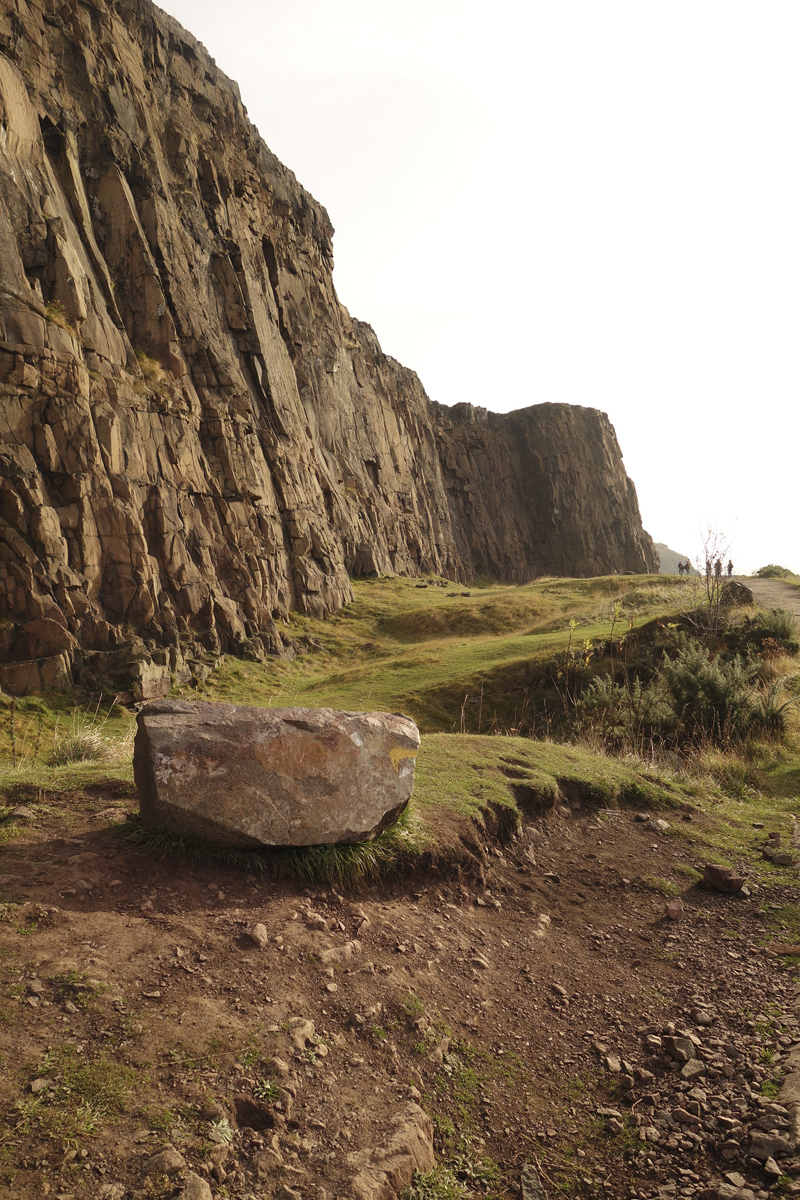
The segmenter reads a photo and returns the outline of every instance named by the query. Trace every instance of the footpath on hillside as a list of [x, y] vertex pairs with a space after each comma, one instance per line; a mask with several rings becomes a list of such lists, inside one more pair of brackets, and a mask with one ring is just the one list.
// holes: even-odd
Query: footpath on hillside
[[793, 613], [800, 618], [800, 590], [792, 585], [777, 579], [764, 579], [743, 577], [737, 580], [751, 589], [757, 603], [764, 608], [782, 608]]

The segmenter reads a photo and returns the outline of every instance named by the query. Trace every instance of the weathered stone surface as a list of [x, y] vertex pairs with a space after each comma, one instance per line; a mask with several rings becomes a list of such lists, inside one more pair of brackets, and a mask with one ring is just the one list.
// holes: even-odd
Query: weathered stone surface
[[765, 1161], [769, 1158], [785, 1156], [793, 1153], [795, 1148], [795, 1142], [788, 1139], [777, 1133], [770, 1133], [754, 1130], [750, 1134], [749, 1153], [755, 1158]]
[[227, 846], [276, 846], [352, 842], [370, 839], [400, 814], [411, 795], [419, 736], [415, 722], [399, 714], [335, 712], [329, 709], [269, 709], [221, 704], [162, 701], [145, 706], [140, 712], [134, 750], [134, 770], [144, 826], [208, 839]]
[[730, 868], [713, 864], [707, 864], [704, 869], [703, 882], [706, 887], [712, 890], [725, 893], [735, 893], [741, 890], [744, 883], [743, 877], [738, 875]]
[[355, 1200], [396, 1200], [411, 1182], [415, 1171], [428, 1172], [436, 1165], [433, 1147], [433, 1122], [417, 1103], [409, 1103], [398, 1113], [394, 1130], [382, 1146], [348, 1155], [348, 1163], [358, 1171], [350, 1187]]
[[68, 690], [72, 685], [72, 677], [69, 657], [65, 654], [59, 654], [40, 659], [0, 664], [0, 689], [14, 695], [24, 695], [49, 690]]
[[753, 591], [745, 585], [734, 580], [727, 580], [723, 582], [720, 591], [720, 603], [726, 605], [752, 606], [754, 602]]
[[213, 1194], [209, 1185], [204, 1179], [193, 1172], [188, 1172], [186, 1179], [185, 1186], [178, 1196], [177, 1200], [213, 1200]]
[[143, 1175], [157, 1174], [173, 1175], [186, 1168], [186, 1163], [183, 1157], [172, 1144], [167, 1144], [159, 1151], [146, 1160], [143, 1167]]
[[525, 1163], [522, 1168], [520, 1184], [521, 1188], [522, 1200], [547, 1200], [546, 1194], [536, 1167], [530, 1163]]
[[657, 570], [659, 560], [641, 519], [613, 429], [602, 412], [548, 403], [503, 416], [461, 404], [450, 410], [431, 403], [415, 374], [383, 354], [373, 332], [339, 305], [333, 284], [332, 228], [327, 214], [269, 150], [247, 118], [239, 94], [198, 41], [147, 0], [64, 5], [58, 0], [28, 0], [0, 25], [0, 121], [5, 132], [0, 174], [0, 614], [0, 663], [112, 649], [130, 630], [161, 647], [192, 635], [216, 640], [211, 649], [259, 655], [287, 653], [274, 621], [294, 608], [321, 617], [352, 598], [349, 573], [441, 574], [464, 581], [478, 570], [519, 582], [543, 574]]

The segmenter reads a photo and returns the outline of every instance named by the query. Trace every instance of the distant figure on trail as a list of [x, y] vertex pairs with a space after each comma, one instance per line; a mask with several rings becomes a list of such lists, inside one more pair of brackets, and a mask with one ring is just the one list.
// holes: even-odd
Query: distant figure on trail
[[683, 562], [679, 560], [678, 562], [678, 566], [679, 574], [682, 576], [684, 572], [685, 568], [684, 564]]
[[707, 582], [710, 578], [711, 574], [711, 564], [709, 559], [706, 559], [705, 567], [705, 571]]
[[722, 570], [722, 564], [720, 559], [718, 558], [715, 563], [714, 568], [714, 574], [716, 579], [718, 580], [721, 578]]
[[730, 579], [733, 571], [733, 565], [732, 560], [729, 559], [727, 566], [727, 574]]

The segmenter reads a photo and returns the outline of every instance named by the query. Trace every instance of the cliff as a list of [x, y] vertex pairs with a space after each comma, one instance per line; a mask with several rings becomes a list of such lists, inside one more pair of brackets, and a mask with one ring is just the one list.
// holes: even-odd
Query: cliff
[[657, 570], [658, 562], [608, 418], [592, 409], [545, 404], [503, 416], [462, 405], [452, 410], [430, 403], [416, 375], [382, 353], [371, 328], [351, 319], [332, 287], [332, 228], [327, 214], [268, 149], [247, 117], [238, 92], [196, 40], [147, 0], [0, 0], [0, 663], [26, 663], [0, 674], [10, 688], [63, 683], [74, 667], [90, 683], [112, 652], [133, 655], [147, 695], [146, 669], [181, 670], [182, 642], [195, 633], [211, 652], [284, 653], [288, 647], [275, 621], [293, 608], [322, 617], [351, 598], [350, 574], [435, 572], [466, 581], [477, 571], [520, 582], [538, 574]]

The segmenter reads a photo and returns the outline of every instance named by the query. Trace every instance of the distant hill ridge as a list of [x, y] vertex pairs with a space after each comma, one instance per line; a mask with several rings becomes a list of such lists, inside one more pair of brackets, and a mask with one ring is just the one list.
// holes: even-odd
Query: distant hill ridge
[[[0, 112], [5, 140], [0, 163], [0, 382], [3, 394], [0, 450], [0, 662], [62, 657], [40, 680], [55, 683], [92, 653], [128, 646], [168, 649], [173, 672], [181, 638], [202, 637], [210, 652], [282, 653], [277, 621], [294, 609], [324, 617], [351, 599], [350, 575], [382, 572], [411, 575], [433, 572], [466, 582], [478, 573], [520, 583], [541, 575], [657, 571], [658, 561], [608, 417], [592, 408], [547, 403], [501, 415], [463, 404], [450, 409], [429, 401], [417, 375], [383, 353], [373, 331], [340, 306], [333, 285], [332, 227], [327, 214], [270, 151], [248, 119], [237, 89], [194, 38], [147, 0], [30, 1], [0, 11]], [[520, 346], [498, 346], [497, 354], [522, 354]]]
[[[689, 560], [689, 556], [678, 553], [671, 549], [664, 543], [655, 543], [655, 547], [658, 553], [660, 562], [659, 572], [663, 574], [679, 574], [678, 567], [679, 562], [685, 563]], [[693, 565], [691, 569], [691, 574], [698, 574]]]

